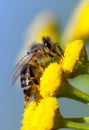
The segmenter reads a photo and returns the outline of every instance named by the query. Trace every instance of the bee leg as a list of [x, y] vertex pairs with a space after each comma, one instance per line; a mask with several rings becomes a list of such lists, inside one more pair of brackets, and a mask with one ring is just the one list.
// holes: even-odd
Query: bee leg
[[24, 107], [25, 109], [28, 104], [29, 100], [30, 97], [26, 95], [25, 94], [24, 101]]
[[58, 49], [60, 50], [62, 56], [64, 54], [63, 50], [59, 44], [58, 45]]

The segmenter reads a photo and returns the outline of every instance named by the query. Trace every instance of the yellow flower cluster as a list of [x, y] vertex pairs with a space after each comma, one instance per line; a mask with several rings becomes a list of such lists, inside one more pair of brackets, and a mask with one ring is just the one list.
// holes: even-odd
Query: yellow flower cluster
[[[33, 22], [31, 28], [30, 26], [31, 30], [32, 31], [34, 32], [32, 33], [33, 32], [30, 33], [34, 35], [32, 37], [32, 42], [34, 38], [34, 41], [37, 41], [42, 42], [42, 37], [45, 36], [50, 36], [54, 42], [57, 41], [58, 43], [59, 36], [60, 35], [56, 33], [59, 32], [59, 28], [57, 22], [57, 21], [53, 14], [47, 11], [45, 12], [39, 13]], [[39, 29], [39, 34], [38, 32]]]
[[[34, 98], [37, 98], [37, 101], [35, 100], [30, 103], [29, 104], [26, 108], [24, 113], [23, 116], [24, 117], [22, 122], [23, 126], [22, 126], [21, 130], [51, 130], [51, 129], [55, 130], [59, 128], [68, 127], [75, 128], [77, 128], [75, 127], [84, 129], [87, 127], [88, 130], [89, 128], [89, 126], [85, 126], [85, 125], [82, 126], [77, 123], [76, 125], [75, 122], [70, 122], [62, 117], [59, 110], [59, 106], [57, 102], [56, 98], [63, 97], [71, 98], [84, 103], [87, 104], [89, 103], [89, 95], [71, 86], [67, 79], [67, 78], [72, 77], [70, 78], [74, 77], [70, 75], [74, 74], [74, 76], [81, 74], [82, 70], [82, 67], [86, 60], [86, 62], [88, 62], [84, 44], [85, 43], [81, 40], [77, 40], [67, 45], [67, 46], [65, 50], [64, 55], [60, 61], [58, 62], [52, 63], [48, 65], [48, 66], [43, 73], [41, 78], [40, 79], [40, 84], [38, 89], [36, 93], [38, 95]], [[71, 123], [74, 123], [73, 126], [71, 127]], [[42, 98], [39, 98], [39, 94], [40, 96]], [[87, 71], [83, 72], [86, 73], [86, 72]]]
[[30, 121], [34, 111], [35, 111], [37, 105], [35, 101], [32, 101], [26, 108], [24, 114], [23, 113], [24, 118], [21, 122], [23, 125], [24, 126], [20, 129], [23, 130], [29, 130], [30, 125]]
[[86, 66], [85, 68], [86, 64], [87, 61], [88, 63], [88, 61], [85, 49], [85, 45], [83, 40], [76, 40], [72, 42], [68, 44], [67, 44], [64, 54], [63, 60], [63, 64], [62, 68], [63, 66], [63, 71], [64, 71], [67, 77], [71, 78], [78, 75], [78, 74], [82, 74], [85, 73]]
[[[24, 118], [22, 122], [23, 126], [21, 129], [22, 130], [50, 130], [54, 128], [54, 129], [58, 129], [59, 127], [60, 125], [61, 127], [61, 122], [59, 122], [60, 118], [62, 121], [62, 118], [59, 111], [59, 106], [57, 102], [56, 98], [52, 97], [46, 97], [48, 98], [41, 99], [39, 103], [38, 104], [37, 106], [36, 103], [37, 102], [32, 101], [27, 107], [25, 110], [24, 115], [23, 114]], [[55, 118], [55, 122], [54, 120]]]
[[47, 67], [40, 80], [40, 93], [42, 96], [43, 97], [49, 96], [53, 96], [56, 94], [54, 93], [58, 93], [56, 92], [60, 90], [60, 89], [59, 85], [60, 87], [63, 82], [62, 77], [62, 70], [61, 65], [60, 65], [57, 63], [53, 63], [51, 64]]
[[63, 37], [63, 41], [67, 42], [72, 41], [78, 39], [84, 39], [82, 40], [87, 39], [89, 39], [89, 0], [82, 0], [82, 2], [81, 0], [75, 9], [74, 12], [72, 12], [70, 19], [67, 25], [65, 30], [64, 31]]
[[74, 30], [74, 35], [73, 33], [72, 40], [74, 40], [80, 38], [82, 39], [89, 38], [89, 4], [85, 4], [81, 10], [79, 18], [76, 24], [76, 26]]

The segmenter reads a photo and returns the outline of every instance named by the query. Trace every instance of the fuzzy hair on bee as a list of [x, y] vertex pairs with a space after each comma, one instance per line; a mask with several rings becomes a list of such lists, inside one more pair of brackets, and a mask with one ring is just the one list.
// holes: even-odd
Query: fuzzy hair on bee
[[42, 36], [42, 40], [41, 44], [40, 42], [34, 42], [30, 44], [32, 45], [28, 46], [28, 47], [26, 55], [19, 61], [15, 67], [15, 69], [13, 71], [13, 84], [15, 83], [18, 78], [20, 78], [20, 82], [22, 90], [23, 90], [24, 96], [24, 106], [26, 107], [29, 101], [30, 97], [34, 95], [36, 93], [37, 87], [39, 84], [40, 78], [45, 68], [52, 62], [54, 62], [59, 61], [59, 60], [63, 54], [63, 51], [58, 43], [54, 43], [50, 37], [48, 36], [44, 36], [43, 38]]

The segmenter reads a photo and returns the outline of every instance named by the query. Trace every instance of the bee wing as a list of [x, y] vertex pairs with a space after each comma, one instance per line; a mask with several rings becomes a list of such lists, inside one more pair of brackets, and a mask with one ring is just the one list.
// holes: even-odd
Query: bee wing
[[12, 75], [13, 79], [12, 82], [12, 86], [14, 84], [19, 77], [22, 69], [27, 63], [29, 63], [34, 56], [36, 54], [33, 53], [29, 55], [25, 55], [17, 64], [13, 70], [10, 75]]

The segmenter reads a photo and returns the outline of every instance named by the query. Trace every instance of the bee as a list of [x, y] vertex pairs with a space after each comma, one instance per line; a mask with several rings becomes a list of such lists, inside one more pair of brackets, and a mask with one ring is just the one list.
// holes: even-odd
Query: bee
[[45, 68], [52, 62], [59, 61], [60, 57], [63, 55], [63, 51], [60, 46], [59, 44], [53, 42], [51, 38], [48, 36], [44, 36], [43, 38], [42, 36], [42, 40], [41, 44], [40, 42], [36, 42], [30, 43], [32, 44], [28, 46], [27, 52], [25, 56], [21, 59], [15, 67], [13, 78], [13, 82], [14, 84], [19, 77], [20, 79], [21, 87], [23, 91], [24, 95], [24, 100], [25, 104], [24, 104], [26, 108], [28, 102], [29, 102], [30, 97], [35, 94], [38, 84], [39, 86], [40, 78]]

